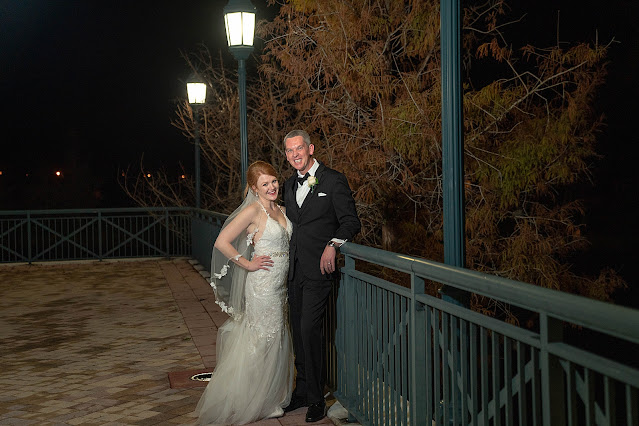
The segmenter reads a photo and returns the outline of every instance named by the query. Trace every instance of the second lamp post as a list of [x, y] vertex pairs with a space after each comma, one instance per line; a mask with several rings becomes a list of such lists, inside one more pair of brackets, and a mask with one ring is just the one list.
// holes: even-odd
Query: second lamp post
[[246, 186], [246, 175], [248, 167], [247, 119], [246, 94], [246, 72], [245, 61], [249, 56], [253, 49], [253, 41], [255, 25], [255, 8], [249, 0], [230, 0], [224, 9], [225, 27], [229, 49], [238, 62], [238, 72], [240, 133], [241, 143], [241, 188], [243, 191]]
[[199, 107], [206, 102], [206, 84], [198, 77], [194, 73], [189, 79], [187, 83], [187, 90], [188, 100], [193, 110], [195, 126], [194, 128], [195, 144], [194, 169], [195, 187], [195, 208], [201, 208], [200, 169], [200, 143], [199, 120]]

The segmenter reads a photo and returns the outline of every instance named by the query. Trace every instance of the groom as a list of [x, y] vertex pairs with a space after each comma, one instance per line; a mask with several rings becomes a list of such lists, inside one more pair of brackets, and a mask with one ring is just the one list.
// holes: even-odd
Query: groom
[[325, 369], [323, 323], [328, 299], [334, 281], [339, 278], [336, 269], [336, 252], [343, 243], [353, 238], [361, 228], [351, 190], [344, 175], [323, 165], [313, 158], [314, 147], [307, 132], [303, 130], [293, 130], [285, 136], [284, 141], [287, 160], [298, 171], [285, 183], [284, 196], [287, 215], [294, 227], [290, 243], [290, 261], [288, 289], [291, 325], [297, 374], [295, 391], [286, 412], [308, 406], [305, 422], [316, 422], [325, 417], [326, 409], [324, 398]]

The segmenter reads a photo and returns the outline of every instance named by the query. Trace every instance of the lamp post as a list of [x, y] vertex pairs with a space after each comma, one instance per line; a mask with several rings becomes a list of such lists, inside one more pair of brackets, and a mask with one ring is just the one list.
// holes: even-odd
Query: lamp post
[[200, 170], [200, 144], [199, 121], [199, 107], [206, 102], [206, 84], [194, 73], [189, 79], [187, 83], [187, 90], [188, 100], [192, 107], [194, 114], [195, 130], [194, 128], [195, 138], [195, 153], [194, 164], [195, 174], [195, 207], [200, 209], [201, 205]]
[[[461, 11], [460, 0], [441, 2], [441, 26], [442, 117], [442, 147], [444, 222], [444, 263], [461, 268], [465, 268], [465, 237], [464, 186], [463, 179], [464, 175], [463, 156], [463, 97], [461, 81]], [[442, 291], [442, 299], [461, 306], [468, 306], [469, 296], [466, 292], [451, 287], [443, 286]]]
[[245, 61], [249, 56], [253, 49], [253, 41], [255, 25], [255, 8], [249, 0], [230, 0], [224, 9], [224, 15], [226, 32], [229, 49], [238, 62], [238, 78], [240, 115], [241, 161], [241, 185], [242, 191], [246, 186], [246, 174], [248, 167], [247, 122], [246, 91], [246, 74]]

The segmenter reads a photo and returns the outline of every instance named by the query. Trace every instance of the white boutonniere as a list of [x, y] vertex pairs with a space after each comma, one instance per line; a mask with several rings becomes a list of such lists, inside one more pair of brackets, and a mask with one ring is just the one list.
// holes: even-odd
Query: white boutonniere
[[307, 183], [311, 191], [311, 193], [313, 193], [315, 185], [317, 185], [319, 181], [315, 176], [309, 176], [307, 180]]

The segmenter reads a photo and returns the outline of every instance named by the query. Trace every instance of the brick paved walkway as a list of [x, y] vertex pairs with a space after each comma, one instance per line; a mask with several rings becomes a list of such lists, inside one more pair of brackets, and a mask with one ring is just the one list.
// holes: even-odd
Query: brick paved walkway
[[[227, 318], [214, 303], [210, 286], [186, 259], [36, 264], [32, 265], [0, 265], [0, 425], [58, 425], [169, 425], [194, 423], [193, 411], [203, 388], [170, 388], [168, 373], [188, 370], [211, 369], [215, 366], [215, 336], [217, 329]], [[262, 421], [253, 425], [303, 425], [305, 411], [303, 407], [281, 418]], [[333, 424], [328, 418], [315, 424]]]

